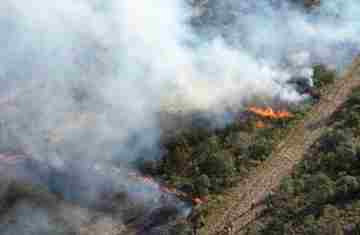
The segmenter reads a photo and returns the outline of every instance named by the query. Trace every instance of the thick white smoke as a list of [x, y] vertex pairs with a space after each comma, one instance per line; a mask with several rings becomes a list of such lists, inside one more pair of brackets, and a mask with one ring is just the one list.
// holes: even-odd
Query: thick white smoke
[[304, 73], [309, 75], [309, 68], [313, 62], [320, 62], [338, 66], [348, 62], [359, 42], [358, 37], [359, 31], [357, 15], [360, 5], [354, 1], [322, 1], [322, 7], [309, 12], [293, 4], [267, 0], [255, 1], [205, 1], [204, 7], [210, 7], [203, 18], [200, 33], [190, 23], [193, 9], [182, 0], [170, 1], [96, 1], [84, 0], [75, 2], [68, 0], [55, 4], [40, 0], [28, 2], [17, 0], [6, 0], [2, 7], [2, 62], [0, 71], [3, 78], [37, 78], [78, 80], [82, 78], [101, 85], [109, 100], [130, 97], [130, 93], [136, 93], [131, 102], [152, 101], [153, 106], [157, 106], [161, 97], [161, 104], [176, 106], [181, 102], [194, 107], [219, 109], [223, 105], [237, 105], [244, 99], [255, 94], [271, 96], [281, 95], [285, 99], [294, 99], [298, 98], [292, 91], [284, 87], [284, 83], [290, 76]]
[[[311, 76], [311, 64], [319, 62], [340, 68], [350, 61], [360, 47], [360, 1], [323, 0], [320, 8], [309, 11], [298, 5], [278, 0], [239, 1], [235, 0], [204, 1], [203, 6], [208, 7], [202, 16], [194, 17], [195, 10], [185, 0], [65, 0], [59, 1], [37, 0], [2, 0], [0, 8], [0, 76], [4, 100], [13, 93], [18, 94], [14, 104], [6, 105], [1, 113], [1, 151], [19, 148], [36, 158], [61, 166], [66, 160], [81, 162], [83, 167], [93, 162], [113, 160], [122, 167], [139, 158], [155, 158], [160, 156], [158, 145], [159, 133], [157, 112], [166, 109], [221, 111], [228, 107], [239, 107], [248, 99], [254, 96], [260, 96], [293, 102], [302, 98], [285, 82], [293, 76]], [[85, 170], [75, 170], [85, 175], [89, 172]], [[119, 180], [126, 181], [126, 171]]]

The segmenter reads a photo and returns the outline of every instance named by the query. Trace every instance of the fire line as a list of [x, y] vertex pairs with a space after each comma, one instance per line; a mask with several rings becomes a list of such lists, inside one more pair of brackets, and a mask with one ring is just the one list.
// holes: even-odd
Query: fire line
[[276, 119], [280, 119], [293, 117], [293, 114], [289, 113], [291, 112], [283, 111], [274, 111], [271, 107], [261, 108], [254, 107], [250, 107], [248, 110], [251, 112], [263, 117], [267, 118]]

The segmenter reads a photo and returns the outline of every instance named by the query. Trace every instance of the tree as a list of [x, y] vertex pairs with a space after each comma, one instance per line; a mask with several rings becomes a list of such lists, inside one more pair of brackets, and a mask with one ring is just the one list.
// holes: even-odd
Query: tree
[[360, 104], [360, 88], [358, 87], [354, 89], [349, 97], [346, 103], [347, 106], [355, 106]]
[[360, 235], [360, 223], [358, 224], [356, 224], [354, 228], [355, 229], [353, 229], [351, 234], [358, 235]]
[[295, 192], [294, 183], [293, 179], [291, 177], [287, 177], [283, 180], [282, 181], [280, 187], [281, 192], [283, 192], [289, 194], [293, 194]]
[[173, 235], [191, 235], [193, 234], [192, 227], [189, 223], [180, 223], [176, 224], [170, 231], [170, 234]]
[[309, 193], [308, 196], [310, 200], [316, 203], [322, 203], [326, 201], [333, 196], [334, 196], [335, 192], [335, 185], [333, 181], [325, 174], [321, 172], [314, 176], [309, 178], [306, 183], [306, 188]]
[[255, 222], [255, 224], [249, 228], [247, 230], [245, 234], [248, 235], [257, 235], [262, 234], [263, 230], [264, 232], [265, 225], [259, 222]]
[[313, 79], [314, 85], [316, 88], [320, 88], [326, 85], [330, 84], [334, 82], [336, 78], [336, 74], [335, 71], [331, 70], [330, 70], [323, 65], [319, 64], [320, 65], [315, 65], [313, 68]]
[[319, 228], [316, 220], [315, 219], [314, 215], [310, 215], [305, 217], [304, 222], [303, 228], [304, 230], [304, 234], [309, 235], [316, 235], [320, 234]]
[[211, 180], [211, 187], [216, 191], [221, 191], [223, 186], [229, 186], [231, 183], [231, 179], [235, 174], [236, 171], [233, 157], [229, 151], [223, 150], [214, 153], [209, 156], [205, 161], [200, 164], [200, 168], [201, 172], [207, 175]]
[[353, 176], [347, 175], [340, 177], [336, 182], [336, 187], [337, 191], [343, 195], [347, 195], [350, 193], [357, 191], [360, 187], [360, 185], [357, 178]]
[[191, 160], [191, 156], [188, 151], [183, 147], [180, 146], [176, 147], [171, 157], [172, 159], [172, 165], [175, 169], [175, 171], [182, 176], [187, 166], [192, 159]]
[[196, 191], [199, 196], [204, 196], [208, 194], [209, 194], [209, 189], [211, 185], [211, 183], [209, 177], [205, 174], [203, 174], [195, 180], [195, 187]]
[[270, 142], [265, 138], [259, 138], [254, 144], [249, 146], [248, 150], [248, 154], [249, 158], [255, 160], [259, 160], [263, 161], [264, 160], [270, 155], [272, 146]]
[[351, 151], [351, 144], [350, 146], [352, 136], [351, 133], [347, 132], [343, 130], [330, 130], [325, 133], [325, 134], [321, 136], [318, 142], [318, 146], [317, 151], [320, 152], [326, 153], [333, 152], [337, 152], [337, 150], [340, 150], [339, 146], [341, 146], [342, 147], [344, 151]]
[[210, 155], [201, 167], [202, 171], [206, 173], [208, 176], [227, 177], [231, 176], [235, 173], [235, 168], [234, 161], [229, 151], [223, 150], [224, 151], [219, 151]]

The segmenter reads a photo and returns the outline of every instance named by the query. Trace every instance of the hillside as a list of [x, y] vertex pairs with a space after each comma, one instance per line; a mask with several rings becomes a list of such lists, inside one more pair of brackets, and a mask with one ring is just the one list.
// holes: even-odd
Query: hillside
[[0, 9], [0, 181], [0, 235], [251, 235], [360, 235], [360, 163], [360, 1], [308, 0], [137, 0], [64, 0], [54, 3], [42, 0], [4, 0]]
[[303, 160], [296, 165], [294, 171], [282, 180], [279, 189], [266, 199], [266, 209], [258, 215], [257, 220], [245, 229], [247, 234], [334, 234], [339, 235], [360, 233], [360, 170], [359, 159], [360, 154], [359, 127], [360, 87], [356, 87], [343, 105], [323, 124], [323, 130], [320, 137], [305, 151]]
[[[295, 126], [273, 151], [269, 159], [253, 172], [250, 177], [244, 180], [233, 190], [224, 196], [223, 202], [219, 208], [211, 212], [206, 220], [206, 226], [201, 230], [201, 234], [216, 234], [230, 230], [236, 234], [243, 231], [244, 227], [256, 219], [266, 207], [264, 201], [272, 190], [276, 190], [283, 178], [291, 173], [294, 166], [302, 160], [309, 147], [313, 145], [317, 139], [325, 133], [327, 129], [325, 125], [332, 116], [339, 111], [346, 100], [352, 89], [360, 85], [359, 74], [358, 59], [347, 72], [342, 79], [336, 81], [336, 83], [323, 91], [323, 96], [318, 104], [311, 109], [302, 121]], [[285, 234], [278, 231], [278, 234]], [[272, 227], [269, 225], [270, 232]]]
[[[322, 130], [314, 132], [313, 126], [321, 126], [322, 121], [341, 105], [352, 87], [358, 84], [356, 77], [359, 62], [355, 61], [344, 76], [333, 84], [329, 84], [329, 77], [334, 75], [326, 71], [315, 75], [314, 80], [322, 90], [321, 100], [313, 100], [308, 104], [303, 104], [298, 107], [292, 107], [292, 114], [284, 119], [274, 119], [264, 118], [246, 110], [231, 115], [237, 115], [238, 119], [225, 127], [213, 125], [203, 114], [194, 114], [178, 119], [183, 123], [181, 128], [177, 128], [175, 133], [164, 128], [163, 139], [168, 154], [159, 162], [147, 161], [135, 162], [145, 175], [151, 175], [164, 184], [175, 188], [188, 195], [180, 197], [194, 206], [193, 213], [187, 220], [182, 220], [176, 225], [164, 217], [167, 213], [158, 215], [153, 219], [159, 222], [150, 222], [151, 234], [157, 234], [157, 231], [166, 231], [171, 234], [177, 234], [183, 232], [191, 234], [197, 227], [199, 212], [201, 217], [205, 216], [205, 226], [201, 230], [203, 234], [213, 234], [209, 231], [227, 230], [231, 224], [232, 229], [241, 229], [253, 219], [264, 207], [261, 203], [269, 191], [278, 185], [282, 177], [288, 174], [293, 164], [300, 160], [301, 154], [318, 136]], [[57, 195], [48, 205], [44, 204], [43, 210], [48, 211], [57, 221], [53, 226], [63, 228], [59, 223], [71, 230], [61, 232], [66, 234], [70, 231], [87, 234], [96, 227], [100, 231], [107, 231], [111, 234], [116, 234], [122, 230], [123, 234], [132, 233], [127, 229], [132, 228], [136, 229], [136, 224], [143, 220], [141, 213], [141, 205], [129, 205], [126, 216], [118, 214], [117, 208], [125, 203], [117, 200], [116, 196], [107, 195], [105, 208], [95, 208], [88, 210], [73, 204], [79, 203], [78, 199], [59, 200], [69, 189], [74, 196], [77, 191], [75, 181], [73, 186], [63, 184], [73, 176], [62, 173], [57, 175], [56, 192], [52, 191], [53, 182], [49, 181], [47, 188], [41, 191], [38, 197], [49, 194], [48, 190]], [[25, 200], [31, 204], [33, 199], [37, 200], [32, 191], [36, 192], [37, 188], [19, 185], [18, 189], [23, 192], [22, 186], [30, 193], [20, 193], [20, 197], [5, 196], [4, 205], [10, 209], [4, 211], [4, 218], [10, 219], [12, 210], [16, 210], [18, 204]], [[58, 214], [55, 204], [68, 209], [65, 215], [71, 211], [78, 211], [87, 215], [75, 225], [65, 225], [69, 222], [63, 214]], [[297, 152], [294, 156], [283, 156], [284, 152], [294, 147]], [[297, 145], [305, 138], [304, 126], [308, 127], [306, 146]], [[40, 166], [40, 171], [44, 180], [50, 176], [44, 175], [45, 168]], [[256, 205], [253, 211], [247, 211], [252, 205]], [[176, 122], [174, 116], [165, 116]], [[125, 217], [127, 221], [121, 222]], [[260, 122], [264, 126], [258, 126]], [[236, 217], [245, 213], [244, 216]], [[120, 205], [113, 207], [116, 203]], [[82, 200], [81, 204], [86, 205]], [[72, 125], [77, 125], [72, 121]], [[135, 219], [135, 223], [130, 221]]]

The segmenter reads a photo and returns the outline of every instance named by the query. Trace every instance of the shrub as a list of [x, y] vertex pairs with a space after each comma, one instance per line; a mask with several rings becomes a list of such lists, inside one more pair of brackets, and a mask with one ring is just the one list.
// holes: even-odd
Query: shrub
[[336, 78], [336, 72], [328, 69], [323, 65], [315, 65], [313, 68], [313, 79], [314, 85], [316, 88], [320, 88], [330, 84], [334, 82]]
[[281, 192], [283, 192], [287, 194], [293, 194], [295, 192], [294, 183], [292, 179], [293, 178], [288, 177], [283, 180], [282, 181], [280, 187]]
[[347, 175], [339, 178], [336, 182], [336, 186], [337, 191], [343, 195], [346, 195], [356, 191], [360, 188], [360, 185], [356, 177]]
[[320, 231], [314, 216], [313, 215], [309, 215], [305, 217], [304, 222], [303, 228], [304, 232], [304, 234], [313, 235], [318, 235]]
[[254, 144], [249, 146], [248, 151], [248, 157], [251, 159], [255, 160], [259, 160], [263, 161], [264, 160], [270, 155], [272, 148], [272, 146], [269, 140], [265, 138], [259, 138]]
[[211, 185], [211, 184], [210, 180], [208, 176], [204, 174], [203, 174], [195, 180], [195, 184], [196, 192], [199, 196], [204, 196], [208, 194], [209, 194], [209, 189]]
[[191, 235], [193, 234], [193, 230], [191, 225], [188, 223], [178, 223], [180, 224], [176, 224], [170, 231], [170, 234], [173, 235]]
[[356, 87], [358, 88], [353, 89], [351, 94], [348, 99], [346, 103], [347, 106], [353, 106], [360, 105], [360, 87]]
[[326, 174], [322, 173], [318, 173], [318, 174], [309, 178], [306, 183], [305, 187], [307, 191], [308, 192], [309, 192], [308, 196], [309, 200], [315, 203], [322, 203], [328, 200], [333, 196], [335, 195], [335, 185], [334, 183]]
[[319, 152], [327, 153], [332, 152], [336, 152], [336, 150], [337, 146], [348, 141], [349, 138], [348, 137], [344, 131], [340, 130], [330, 130], [320, 137], [319, 141], [318, 142], [318, 148]]
[[235, 168], [234, 161], [231, 154], [227, 151], [219, 151], [210, 155], [206, 160], [201, 166], [201, 170], [206, 174], [211, 177], [225, 177], [232, 176], [235, 170]]

